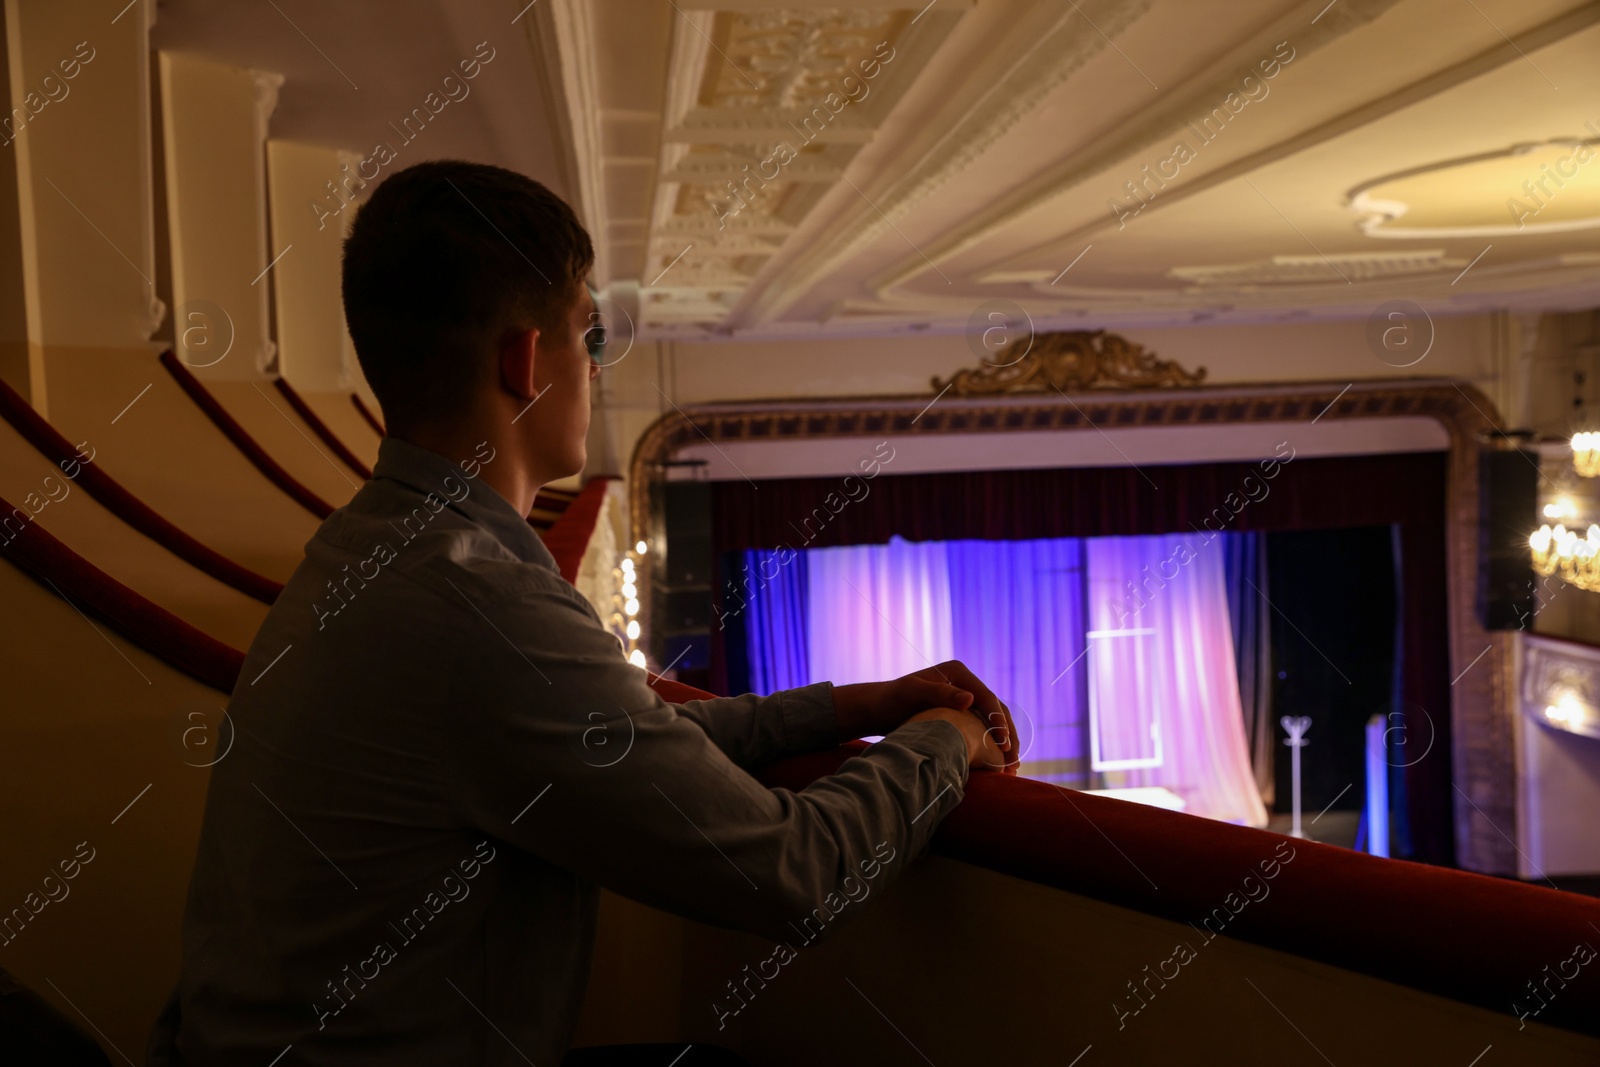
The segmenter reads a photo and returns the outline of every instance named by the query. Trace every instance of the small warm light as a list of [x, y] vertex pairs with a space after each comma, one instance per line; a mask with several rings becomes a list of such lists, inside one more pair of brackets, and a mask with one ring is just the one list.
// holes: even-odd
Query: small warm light
[[625, 580], [621, 587], [621, 592], [625, 598], [632, 599], [637, 597], [637, 588], [631, 580]]
[[1542, 510], [1545, 518], [1558, 520], [1571, 520], [1576, 518], [1576, 508], [1571, 498], [1562, 497], [1553, 502], [1545, 504]]
[[648, 546], [647, 542], [643, 540], [639, 540], [636, 544], [635, 549], [636, 554], [642, 556], [646, 554], [648, 550]]
[[1600, 476], [1600, 433], [1592, 432], [1583, 432], [1572, 435], [1571, 442], [1574, 467], [1579, 475], [1586, 478]]
[[1545, 716], [1553, 722], [1575, 727], [1583, 722], [1587, 714], [1587, 708], [1577, 694], [1569, 690], [1565, 690], [1554, 704], [1548, 705], [1545, 709]]
[[625, 575], [631, 578], [635, 571], [635, 565], [632, 559], [624, 558], [621, 564], [621, 568]]
[[629, 620], [626, 627], [626, 633], [629, 640], [637, 640], [641, 632], [640, 623], [636, 620]]
[[629, 598], [624, 605], [624, 611], [627, 616], [632, 617], [637, 615], [639, 611], [639, 601], [635, 598]]
[[647, 665], [645, 656], [642, 650], [635, 649], [629, 656], [628, 660], [633, 666], [643, 669], [647, 669]]

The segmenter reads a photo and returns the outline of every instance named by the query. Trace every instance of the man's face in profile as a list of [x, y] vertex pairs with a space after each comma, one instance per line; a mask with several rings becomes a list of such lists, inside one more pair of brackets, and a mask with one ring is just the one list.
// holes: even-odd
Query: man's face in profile
[[543, 367], [535, 372], [542, 391], [536, 402], [539, 410], [533, 446], [547, 463], [547, 469], [558, 471], [552, 479], [580, 473], [586, 460], [586, 438], [590, 417], [590, 383], [599, 373], [599, 363], [590, 355], [590, 344], [598, 339], [601, 319], [591, 290], [585, 284], [571, 304], [564, 319], [562, 333], [540, 334], [536, 359]]

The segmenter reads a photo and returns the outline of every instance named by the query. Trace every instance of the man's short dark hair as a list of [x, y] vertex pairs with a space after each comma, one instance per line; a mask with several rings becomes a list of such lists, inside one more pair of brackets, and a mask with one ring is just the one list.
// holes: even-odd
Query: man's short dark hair
[[508, 330], [536, 328], [561, 340], [568, 332], [566, 317], [583, 290], [594, 256], [590, 238], [568, 204], [538, 182], [502, 167], [458, 161], [434, 161], [414, 165], [383, 180], [357, 214], [344, 246], [342, 293], [347, 325], [363, 371], [391, 426], [411, 424], [460, 410], [492, 369], [498, 343]]

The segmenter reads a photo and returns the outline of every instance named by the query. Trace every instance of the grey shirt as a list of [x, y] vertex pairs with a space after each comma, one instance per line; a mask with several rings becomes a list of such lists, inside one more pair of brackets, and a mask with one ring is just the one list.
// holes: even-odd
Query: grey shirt
[[394, 438], [384, 439], [372, 480], [321, 526], [253, 643], [228, 708], [234, 746], [213, 769], [183, 927], [183, 971], [164, 1024], [177, 1024], [177, 1062], [195, 1064], [292, 1064], [556, 1064], [568, 1044], [585, 988], [600, 887], [699, 921], [753, 932], [798, 949], [859, 909], [852, 886], [892, 879], [926, 844], [939, 820], [961, 800], [967, 774], [964, 740], [948, 722], [906, 724], [831, 775], [798, 792], [762, 786], [748, 770], [785, 755], [837, 744], [831, 682], [775, 693], [669, 704], [655, 693], [525, 520], [466, 460], [461, 464]]

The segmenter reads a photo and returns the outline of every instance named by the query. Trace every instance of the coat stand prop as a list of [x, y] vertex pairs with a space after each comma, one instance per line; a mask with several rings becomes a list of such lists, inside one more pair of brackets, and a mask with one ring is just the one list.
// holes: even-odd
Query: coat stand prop
[[1303, 716], [1282, 716], [1279, 721], [1290, 736], [1282, 742], [1291, 748], [1292, 794], [1292, 826], [1288, 834], [1294, 838], [1310, 839], [1302, 828], [1301, 781], [1301, 749], [1309, 743], [1305, 736], [1311, 725], [1311, 718]]

